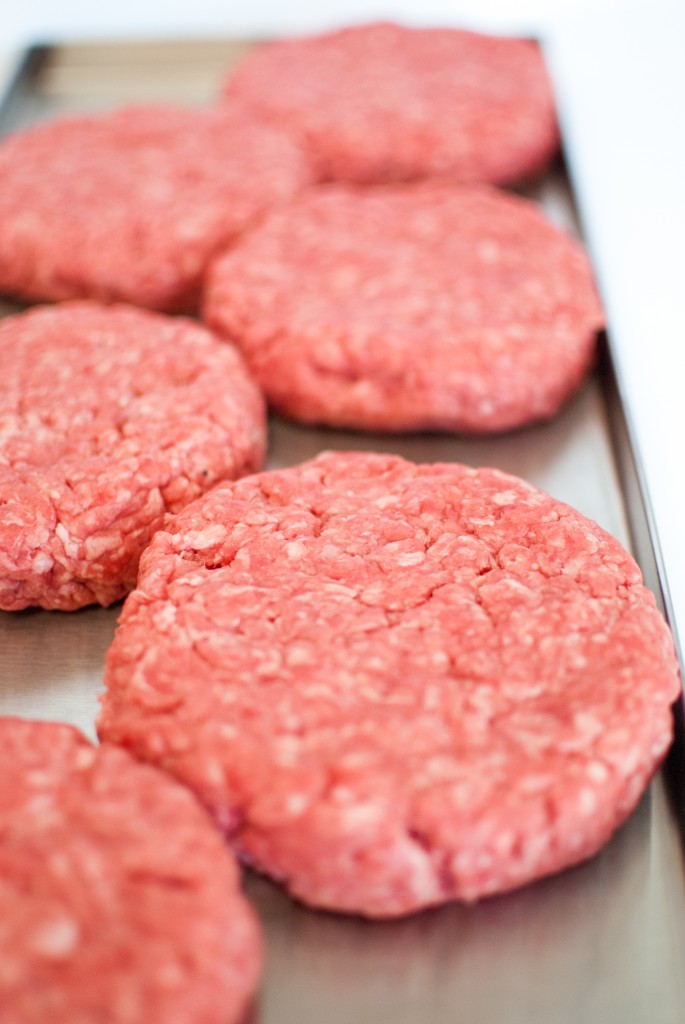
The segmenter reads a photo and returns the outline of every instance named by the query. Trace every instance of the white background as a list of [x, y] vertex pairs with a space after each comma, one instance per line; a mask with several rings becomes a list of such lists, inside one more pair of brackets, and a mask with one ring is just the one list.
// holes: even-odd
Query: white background
[[5, 0], [2, 21], [2, 45], [6, 50], [27, 42], [68, 36], [72, 38], [115, 37], [203, 34], [228, 30], [257, 31], [281, 31], [318, 28], [358, 20], [371, 20], [378, 17], [397, 18], [415, 23], [455, 23], [500, 29], [504, 31], [537, 31], [562, 17], [596, 13], [611, 8], [619, 11], [628, 5], [620, 0], [318, 0], [256, 0], [117, 0], [113, 3], [98, 3], [92, 0]]

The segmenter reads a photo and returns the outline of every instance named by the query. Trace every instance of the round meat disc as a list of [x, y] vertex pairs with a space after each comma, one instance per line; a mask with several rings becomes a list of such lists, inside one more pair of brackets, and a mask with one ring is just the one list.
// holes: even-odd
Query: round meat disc
[[131, 107], [104, 114], [81, 115], [43, 123], [7, 137], [0, 145], [0, 292], [30, 299], [90, 298], [129, 301], [136, 305], [171, 312], [195, 311], [201, 279], [207, 260], [269, 207], [289, 198], [312, 178], [309, 163], [300, 147], [275, 126], [266, 125], [236, 104], [220, 109], [188, 109], [169, 107]]
[[260, 467], [266, 443], [263, 401], [238, 352], [193, 322], [122, 306], [106, 307], [85, 301], [41, 308], [3, 319], [0, 327], [0, 609], [15, 610], [31, 605], [68, 610], [92, 603], [106, 605], [124, 596], [135, 584], [139, 555], [168, 510], [174, 513], [222, 479], [232, 479]]
[[137, 763], [124, 751], [111, 746], [94, 747], [72, 727], [60, 724], [0, 718], [0, 770], [6, 782], [0, 793], [0, 1019], [9, 1024], [43, 1024], [49, 1022], [128, 1024], [226, 1024], [237, 1021], [257, 982], [261, 961], [261, 941], [255, 916], [242, 895], [234, 857], [190, 793], [151, 767]]
[[444, 175], [463, 181], [507, 183], [538, 173], [548, 165], [557, 151], [559, 141], [552, 89], [539, 48], [532, 41], [496, 37], [452, 29], [415, 29], [388, 23], [374, 23], [309, 37], [276, 42], [253, 50], [231, 74], [224, 89], [226, 97], [246, 102], [258, 113], [299, 134], [309, 148], [322, 180], [344, 180], [368, 183], [407, 180]]
[[208, 272], [203, 315], [211, 326], [240, 346], [274, 408], [293, 419], [342, 427], [396, 431], [429, 429], [471, 432], [499, 431], [551, 416], [580, 383], [592, 360], [597, 332], [604, 321], [587, 257], [577, 241], [547, 220], [535, 203], [484, 187], [428, 183], [370, 188], [336, 185], [315, 187], [269, 217], [213, 263]]
[[295, 468], [262, 474], [216, 488], [158, 531], [143, 558], [138, 587], [128, 599], [108, 659], [100, 734], [167, 770], [193, 789], [247, 860], [313, 906], [386, 918], [455, 899], [470, 901], [513, 888], [593, 855], [634, 807], [672, 737], [670, 705], [678, 693], [678, 673], [670, 634], [631, 557], [597, 525], [522, 481], [493, 469], [474, 469], [456, 464], [416, 465], [386, 454], [326, 454]]

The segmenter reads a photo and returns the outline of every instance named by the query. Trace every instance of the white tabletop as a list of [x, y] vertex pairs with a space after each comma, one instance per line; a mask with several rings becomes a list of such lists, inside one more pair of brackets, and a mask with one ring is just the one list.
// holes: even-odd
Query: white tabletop
[[242, 3], [238, 0], [170, 0], [119, 0], [114, 4], [97, 4], [87, 0], [30, 0], [18, 4], [4, 0], [0, 41], [0, 68], [6, 68], [17, 51], [30, 43], [63, 39], [127, 39], [145, 37], [178, 37], [237, 34], [271, 34], [313, 30], [378, 18], [391, 18], [415, 24], [450, 24], [495, 31], [540, 34], [570, 18], [586, 17], [603, 10], [620, 11], [625, 5], [624, 0], [317, 0], [260, 0], [256, 3]]

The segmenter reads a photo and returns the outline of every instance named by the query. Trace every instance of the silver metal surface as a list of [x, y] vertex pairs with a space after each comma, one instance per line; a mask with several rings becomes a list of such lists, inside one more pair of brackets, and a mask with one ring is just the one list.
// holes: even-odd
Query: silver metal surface
[[[472, 907], [450, 906], [393, 923], [372, 923], [312, 911], [295, 904], [268, 881], [250, 875], [245, 882], [265, 927], [267, 962], [260, 998], [250, 1015], [251, 1024], [567, 1024], [681, 1024], [685, 1016], [685, 879], [680, 815], [675, 810], [673, 781], [683, 776], [675, 759], [670, 772], [662, 773], [628, 822], [594, 861], [516, 892]], [[521, 476], [580, 509], [628, 544], [630, 531], [639, 536], [638, 552], [653, 580], [650, 549], [642, 530], [639, 496], [620, 484], [630, 479], [626, 436], [610, 429], [611, 399], [606, 367], [597, 371], [573, 401], [551, 422], [497, 438], [467, 439], [430, 435], [403, 438], [307, 429], [276, 420], [271, 425], [269, 466], [278, 467], [298, 462], [327, 448], [394, 451], [416, 461], [458, 460], [475, 465], [493, 465]], [[119, 609], [88, 609], [70, 614], [33, 611], [0, 615], [0, 713], [72, 721], [92, 736], [104, 659]], [[114, 103], [131, 95], [116, 88], [120, 70], [133, 61], [139, 99], [146, 99], [145, 80], [152, 80], [150, 95], [160, 98], [160, 80], [154, 76], [154, 46], [129, 50], [109, 47], [117, 59], [109, 69], [86, 48], [46, 49], [33, 58], [5, 110], [4, 127], [28, 122], [50, 111], [92, 105], [92, 96]], [[217, 81], [225, 61], [223, 48], [215, 42], [206, 51], [197, 43], [183, 50], [183, 74], [197, 83], [193, 62], [200, 63], [205, 81]], [[565, 180], [559, 175], [542, 184], [539, 196], [557, 219], [574, 223]], [[80, 103], [91, 79], [101, 83]], [[175, 100], [183, 90], [176, 83], [168, 95]]]

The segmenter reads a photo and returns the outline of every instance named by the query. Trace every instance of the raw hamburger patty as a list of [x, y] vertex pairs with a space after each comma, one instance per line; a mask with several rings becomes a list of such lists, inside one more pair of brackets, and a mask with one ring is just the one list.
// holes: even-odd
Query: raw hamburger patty
[[105, 307], [86, 301], [41, 308], [0, 321], [0, 608], [13, 611], [30, 605], [69, 610], [91, 603], [109, 604], [125, 595], [135, 584], [139, 555], [167, 511], [177, 511], [220, 480], [236, 477], [260, 467], [265, 441], [263, 402], [238, 353], [197, 324], [123, 306]]
[[252, 51], [226, 82], [225, 96], [247, 102], [259, 113], [297, 132], [305, 139], [324, 180], [383, 182], [446, 175], [463, 181], [510, 182], [544, 169], [558, 149], [558, 135], [552, 90], [538, 46], [531, 42], [449, 29], [411, 29], [388, 23], [359, 26], [319, 36], [277, 42]]
[[39, 125], [10, 136], [0, 144], [0, 291], [32, 299], [61, 299], [79, 297], [130, 301], [137, 305], [168, 311], [191, 311], [196, 307], [202, 273], [208, 259], [269, 207], [288, 198], [311, 180], [309, 164], [296, 143], [274, 126], [265, 125], [237, 105], [223, 109], [196, 110], [168, 107], [133, 107], [102, 115], [78, 116]]
[[110, 746], [95, 748], [69, 725], [0, 718], [0, 888], [0, 1024], [222, 1024], [236, 1021], [257, 980], [262, 955], [256, 919], [240, 892], [235, 862], [202, 810], [187, 791], [148, 766], [138, 764], [123, 751]]
[[265, 220], [209, 268], [203, 315], [210, 325], [239, 344], [275, 409], [306, 422], [379, 430], [428, 429], [495, 432], [551, 415], [578, 385], [592, 360], [596, 333], [604, 321], [586, 255], [576, 241], [546, 220], [534, 203], [486, 187], [427, 183], [368, 189], [337, 185], [314, 188]]
[[294, 895], [317, 906], [378, 917], [398, 915], [455, 898], [471, 901], [524, 883], [591, 856], [633, 808], [670, 741], [670, 704], [679, 689], [671, 638], [633, 559], [597, 525], [513, 476], [454, 464], [416, 466], [391, 455], [327, 454], [296, 468], [249, 477], [205, 495], [156, 534], [142, 561], [138, 587], [127, 600], [107, 664], [100, 734], [174, 774], [196, 792], [248, 862], [283, 882]]

